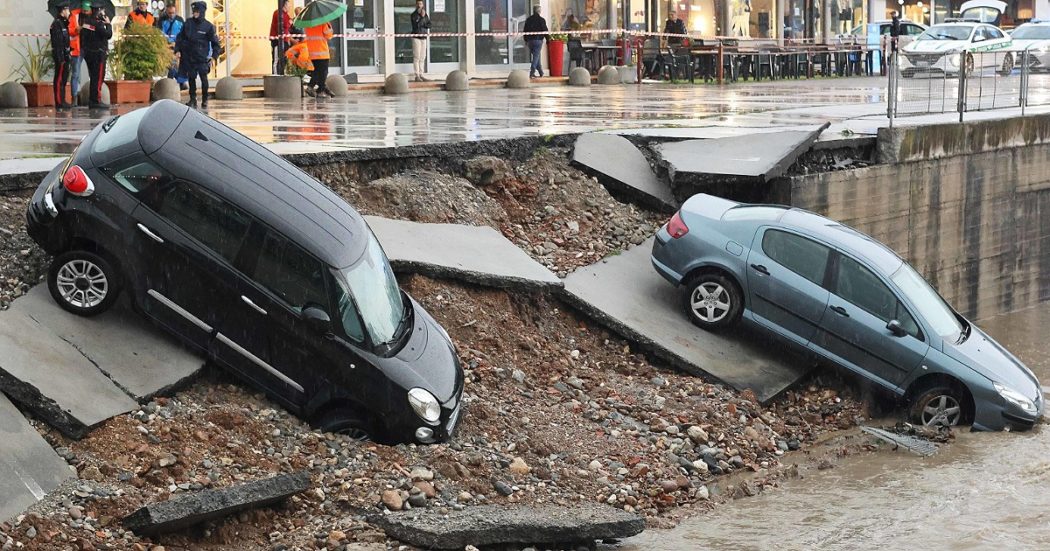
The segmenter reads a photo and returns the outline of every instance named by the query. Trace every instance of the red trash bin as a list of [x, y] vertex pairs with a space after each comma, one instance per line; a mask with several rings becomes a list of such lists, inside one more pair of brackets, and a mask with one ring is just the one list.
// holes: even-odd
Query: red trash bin
[[549, 72], [550, 76], [557, 77], [563, 76], [564, 60], [566, 42], [561, 40], [549, 40], [548, 44]]

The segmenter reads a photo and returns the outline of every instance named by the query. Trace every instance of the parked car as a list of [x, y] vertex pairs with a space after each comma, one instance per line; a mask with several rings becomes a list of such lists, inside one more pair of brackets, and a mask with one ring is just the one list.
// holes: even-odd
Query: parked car
[[958, 20], [964, 21], [985, 23], [993, 25], [1003, 29], [1013, 28], [1012, 19], [1006, 16], [1008, 4], [1000, 0], [969, 0], [960, 4]]
[[1031, 70], [1037, 72], [1050, 72], [1050, 22], [1039, 21], [1022, 24], [1011, 33], [1013, 51], [1015, 59], [1020, 63], [1024, 58], [1024, 53], [1028, 51], [1028, 65]]
[[924, 424], [972, 424], [975, 429], [1030, 428], [1044, 408], [1041, 386], [1030, 370], [995, 341], [951, 308], [918, 272], [886, 246], [853, 229], [804, 210], [776, 205], [748, 205], [702, 194], [691, 197], [656, 235], [651, 264], [665, 279], [682, 288], [683, 307], [688, 318], [701, 329], [718, 330], [743, 322], [762, 328], [792, 346], [871, 381], [905, 400], [911, 419]]
[[447, 332], [416, 302], [399, 288], [383, 250], [361, 215], [322, 184], [267, 149], [210, 118], [173, 101], [160, 101], [149, 107], [111, 118], [93, 130], [68, 160], [50, 173], [37, 188], [27, 210], [28, 232], [54, 258], [46, 281], [52, 296], [67, 311], [87, 317], [109, 309], [124, 289], [134, 308], [194, 348], [254, 384], [283, 405], [327, 431], [344, 433], [354, 438], [429, 443], [446, 439], [455, 430], [461, 410], [463, 371]]
[[[898, 40], [898, 47], [902, 47], [912, 41], [927, 29], [927, 26], [913, 21], [902, 19], [900, 23], [901, 34]], [[892, 20], [879, 20], [870, 22], [878, 26], [880, 36], [890, 37], [892, 25]], [[867, 36], [869, 25], [858, 25], [850, 31], [849, 36], [854, 37], [862, 37]]]
[[1014, 55], [1011, 51], [1011, 39], [1003, 31], [992, 25], [966, 22], [954, 22], [934, 25], [921, 34], [913, 41], [901, 49], [900, 66], [903, 76], [910, 77], [925, 73], [959, 74], [962, 66], [968, 75], [979, 69], [995, 69], [1002, 76], [1010, 75], [1014, 66]]

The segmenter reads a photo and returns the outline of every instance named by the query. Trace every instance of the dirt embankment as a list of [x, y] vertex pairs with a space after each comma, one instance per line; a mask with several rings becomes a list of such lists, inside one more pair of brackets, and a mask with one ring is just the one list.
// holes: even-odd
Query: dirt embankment
[[12, 300], [22, 295], [39, 280], [40, 275], [44, 273], [47, 267], [48, 257], [29, 237], [25, 229], [25, 210], [32, 191], [24, 191], [8, 194], [0, 194], [0, 310], [6, 309]]
[[[71, 442], [41, 424], [39, 428], [77, 470], [80, 478], [53, 494], [13, 527], [0, 525], [0, 547], [8, 539], [29, 549], [147, 549], [158, 543], [172, 549], [343, 549], [349, 542], [386, 544], [385, 537], [364, 521], [364, 514], [411, 507], [461, 508], [484, 503], [571, 503], [597, 501], [644, 515], [652, 527], [673, 525], [687, 504], [709, 507], [716, 484], [742, 475], [744, 496], [777, 483], [784, 455], [833, 430], [852, 425], [861, 412], [856, 399], [815, 382], [764, 407], [754, 397], [652, 364], [623, 340], [592, 324], [551, 297], [525, 295], [412, 276], [401, 283], [451, 334], [466, 370], [466, 415], [452, 442], [433, 446], [355, 444], [340, 436], [321, 434], [261, 396], [214, 373], [177, 394], [110, 421], [80, 442]], [[513, 167], [490, 157], [467, 162], [466, 179], [455, 175], [417, 172], [365, 183], [324, 179], [356, 206], [367, 213], [432, 222], [461, 222], [492, 225], [559, 273], [593, 262], [650, 235], [663, 218], [615, 201], [599, 184], [567, 165], [563, 152], [541, 151], [533, 160]], [[142, 504], [201, 488], [218, 487], [300, 469], [310, 470], [314, 488], [279, 508], [247, 513], [194, 530], [149, 541], [120, 529], [118, 520]], [[33, 261], [20, 274], [21, 281], [37, 281], [42, 272], [43, 254], [28, 244]], [[4, 260], [18, 253], [6, 239], [0, 251]], [[24, 209], [25, 197], [7, 197], [15, 211]]]

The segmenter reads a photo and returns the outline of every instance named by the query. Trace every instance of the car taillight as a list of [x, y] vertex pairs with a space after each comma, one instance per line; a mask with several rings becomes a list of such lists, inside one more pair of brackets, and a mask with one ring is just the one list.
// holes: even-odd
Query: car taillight
[[76, 165], [69, 167], [62, 178], [62, 182], [63, 186], [68, 192], [81, 197], [90, 196], [94, 190], [94, 185], [83, 169]]
[[681, 238], [688, 233], [689, 229], [683, 221], [681, 217], [680, 212], [676, 212], [667, 224], [667, 230], [671, 237], [675, 239]]

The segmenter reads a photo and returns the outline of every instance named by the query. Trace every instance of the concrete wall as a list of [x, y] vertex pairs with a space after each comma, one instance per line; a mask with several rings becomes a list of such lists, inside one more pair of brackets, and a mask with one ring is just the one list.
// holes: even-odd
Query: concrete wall
[[895, 164], [884, 164], [862, 169], [796, 177], [791, 179], [791, 203], [840, 221], [869, 234], [890, 246], [915, 266], [962, 314], [979, 318], [1013, 310], [1050, 299], [1050, 145], [1037, 145]]
[[[52, 19], [46, 10], [47, 1], [41, 0], [32, 2], [25, 0], [0, 0], [0, 33], [40, 33], [47, 36]], [[17, 53], [13, 48], [20, 50], [24, 49], [26, 38], [22, 37], [0, 37], [0, 82], [14, 79], [11, 73], [20, 63], [20, 59]]]

